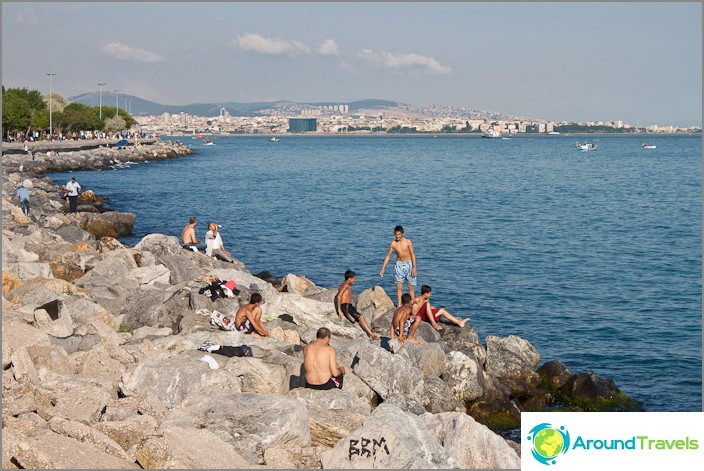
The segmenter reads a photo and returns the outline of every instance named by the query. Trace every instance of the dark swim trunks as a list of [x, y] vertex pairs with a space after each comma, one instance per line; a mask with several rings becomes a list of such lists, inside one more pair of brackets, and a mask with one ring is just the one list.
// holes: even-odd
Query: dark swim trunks
[[[351, 323], [358, 322], [358, 320], [361, 315], [352, 304], [346, 303], [341, 304], [342, 313]], [[337, 294], [334, 299], [334, 304], [335, 310], [339, 317], [340, 314], [337, 303]]]
[[248, 319], [246, 319], [238, 326], [236, 326], [237, 330], [246, 334], [251, 334], [254, 330], [253, 326], [252, 325]]
[[305, 387], [310, 389], [319, 390], [341, 389], [343, 385], [344, 373], [338, 376], [330, 378], [326, 383], [319, 385], [313, 385], [306, 382]]

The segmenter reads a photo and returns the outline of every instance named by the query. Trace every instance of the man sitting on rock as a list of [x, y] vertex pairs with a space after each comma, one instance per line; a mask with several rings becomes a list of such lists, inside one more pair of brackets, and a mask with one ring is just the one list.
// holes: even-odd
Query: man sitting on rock
[[269, 336], [269, 332], [268, 331], [261, 321], [262, 311], [260, 307], [263, 301], [261, 294], [255, 292], [251, 296], [249, 303], [239, 308], [235, 316], [235, 325], [236, 329], [246, 334], [250, 334], [255, 337], [262, 338]]
[[378, 340], [380, 337], [372, 332], [362, 314], [358, 312], [352, 304], [352, 297], [351, 286], [356, 280], [356, 274], [351, 270], [347, 270], [344, 275], [344, 281], [340, 286], [334, 299], [334, 303], [336, 312], [340, 318], [344, 315], [351, 323], [358, 322], [363, 329], [372, 340]]
[[345, 370], [344, 366], [338, 366], [334, 348], [329, 345], [331, 338], [331, 331], [325, 327], [321, 327], [317, 332], [315, 341], [305, 346], [303, 350], [306, 388], [318, 390], [342, 389]]
[[206, 249], [206, 254], [217, 259], [230, 263], [235, 263], [235, 261], [232, 257], [229, 251], [225, 250], [221, 236], [218, 232], [218, 224], [213, 223], [209, 223], [209, 230], [205, 233]]
[[189, 224], [186, 225], [182, 231], [181, 240], [182, 238], [182, 247], [185, 249], [192, 250], [196, 252], [200, 250], [205, 250], [206, 245], [201, 244], [199, 240], [196, 238], [195, 227], [197, 223], [196, 217], [189, 217]]
[[396, 335], [399, 342], [410, 341], [416, 344], [421, 344], [420, 340], [415, 338], [414, 336], [421, 322], [419, 316], [411, 316], [411, 295], [405, 292], [402, 296], [402, 305], [395, 310], [391, 324], [390, 335], [390, 339], [394, 339]]
[[421, 287], [421, 295], [415, 298], [413, 302], [411, 314], [418, 317], [423, 321], [429, 322], [437, 331], [442, 330], [442, 326], [437, 321], [442, 317], [462, 328], [469, 321], [469, 317], [461, 320], [451, 314], [445, 308], [435, 308], [431, 306], [429, 299], [432, 294], [432, 288], [426, 284]]

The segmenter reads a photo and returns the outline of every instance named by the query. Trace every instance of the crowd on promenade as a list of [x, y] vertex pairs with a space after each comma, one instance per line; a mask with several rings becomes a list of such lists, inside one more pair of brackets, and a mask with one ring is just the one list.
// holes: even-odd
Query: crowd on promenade
[[[395, 253], [394, 279], [397, 289], [397, 305], [389, 326], [389, 339], [397, 339], [401, 343], [408, 341], [419, 345], [422, 341], [414, 336], [422, 322], [429, 322], [435, 330], [442, 330], [441, 319], [463, 328], [470, 318], [460, 319], [443, 308], [433, 307], [430, 302], [432, 287], [422, 284], [419, 295], [415, 296], [417, 270], [415, 253], [412, 241], [404, 236], [404, 229], [401, 225], [394, 227], [394, 238], [390, 243], [379, 274], [383, 278], [386, 267], [391, 257]], [[304, 347], [304, 368], [306, 372], [306, 387], [313, 389], [325, 389], [342, 388], [345, 367], [338, 366], [334, 350], [329, 344], [332, 335], [328, 328], [322, 326], [316, 334], [316, 340]], [[230, 263], [236, 263], [231, 253], [225, 249], [217, 223], [209, 222], [204, 244], [196, 236], [197, 218], [191, 217], [181, 233], [182, 248], [198, 252], [203, 250], [207, 256]], [[347, 270], [334, 298], [334, 309], [340, 319], [345, 318], [352, 323], [357, 323], [371, 340], [379, 340], [379, 336], [373, 332], [364, 315], [357, 310], [352, 301], [352, 285], [358, 280], [355, 271]], [[268, 337], [269, 333], [261, 319], [262, 314], [261, 305], [264, 301], [260, 293], [253, 293], [248, 304], [239, 307], [234, 317], [233, 329], [259, 338]], [[233, 281], [217, 281], [208, 288], [212, 293], [225, 287], [232, 291], [235, 287]], [[213, 353], [219, 353], [223, 346], [207, 342], [198, 348]], [[408, 293], [403, 293], [404, 283], [408, 286]]]
[[80, 130], [65, 133], [61, 132], [51, 134], [45, 131], [39, 131], [17, 132], [15, 134], [4, 137], [2, 141], [12, 143], [17, 142], [21, 143], [42, 142], [58, 142], [103, 139], [115, 140], [126, 139], [146, 139], [159, 138], [158, 134], [133, 131], [108, 132], [95, 130], [91, 131]]

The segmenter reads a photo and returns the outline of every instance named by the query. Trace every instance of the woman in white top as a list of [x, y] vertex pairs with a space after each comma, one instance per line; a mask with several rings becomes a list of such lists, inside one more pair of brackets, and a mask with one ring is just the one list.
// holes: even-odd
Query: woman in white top
[[225, 249], [220, 235], [218, 232], [218, 226], [214, 223], [209, 223], [208, 228], [210, 229], [205, 233], [206, 251], [207, 255], [233, 264], [235, 261], [231, 256], [230, 252]]

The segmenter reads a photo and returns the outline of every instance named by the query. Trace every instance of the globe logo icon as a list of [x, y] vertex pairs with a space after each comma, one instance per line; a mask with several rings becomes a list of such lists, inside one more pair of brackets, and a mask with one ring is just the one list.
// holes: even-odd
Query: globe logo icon
[[531, 429], [527, 438], [528, 440], [532, 441], [532, 456], [539, 462], [546, 465], [552, 465], [556, 464], [556, 458], [561, 454], [566, 453], [569, 448], [570, 440], [569, 432], [566, 431], [564, 426], [555, 429], [550, 423], [541, 423]]

